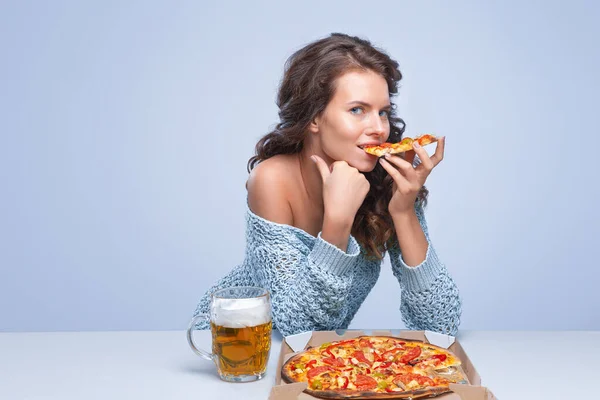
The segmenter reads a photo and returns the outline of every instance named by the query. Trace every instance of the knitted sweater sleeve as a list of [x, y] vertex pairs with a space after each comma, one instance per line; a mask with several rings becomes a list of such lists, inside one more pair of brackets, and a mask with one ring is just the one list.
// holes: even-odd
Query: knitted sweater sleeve
[[415, 206], [415, 210], [428, 242], [428, 247], [425, 260], [420, 264], [414, 267], [409, 267], [404, 262], [397, 241], [389, 250], [393, 273], [400, 283], [401, 289], [401, 302], [400, 309], [402, 318], [408, 329], [429, 330], [451, 335], [456, 335], [460, 321], [462, 303], [460, 298], [458, 289], [445, 266], [439, 259], [430, 239], [422, 205], [419, 201]]
[[350, 291], [357, 259], [360, 253], [360, 247], [351, 235], [346, 253], [321, 238], [320, 232], [314, 243], [312, 249], [288, 231], [272, 224], [268, 229], [255, 229], [253, 233], [260, 236], [257, 241], [259, 245], [252, 251], [249, 262], [255, 280], [258, 285], [269, 289], [271, 294], [273, 322], [283, 336], [311, 330], [333, 330], [344, 327], [346, 317], [349, 312], [347, 298]]
[[[209, 312], [211, 293], [222, 288], [234, 286], [260, 286], [268, 289], [271, 296], [273, 325], [283, 336], [311, 330], [333, 330], [341, 328], [347, 328], [349, 315], [356, 311], [349, 309], [347, 298], [352, 290], [354, 275], [360, 253], [360, 247], [354, 237], [350, 236], [346, 253], [323, 239], [320, 233], [316, 239], [305, 233], [298, 235], [300, 230], [285, 225], [273, 223], [250, 214], [247, 218], [247, 252], [244, 264], [236, 267], [212, 286], [203, 296], [197, 306], [193, 316]], [[209, 321], [205, 320], [196, 323], [195, 329], [210, 329]], [[314, 242], [312, 249], [307, 243]]]

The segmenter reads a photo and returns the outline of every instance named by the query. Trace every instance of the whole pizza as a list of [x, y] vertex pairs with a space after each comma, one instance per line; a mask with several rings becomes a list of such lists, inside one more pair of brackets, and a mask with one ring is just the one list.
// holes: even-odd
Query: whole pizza
[[448, 386], [452, 383], [468, 383], [459, 359], [449, 351], [440, 347], [419, 341], [407, 340], [389, 336], [361, 336], [351, 339], [325, 343], [317, 347], [311, 347], [291, 357], [282, 367], [282, 379], [288, 383], [299, 382], [307, 382], [309, 387], [304, 391], [316, 397], [331, 399], [361, 398], [370, 399], [397, 399], [429, 397], [451, 391]]

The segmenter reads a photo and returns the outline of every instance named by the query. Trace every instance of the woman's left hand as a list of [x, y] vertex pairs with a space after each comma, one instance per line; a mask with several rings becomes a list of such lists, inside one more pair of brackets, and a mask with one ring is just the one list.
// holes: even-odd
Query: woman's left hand
[[380, 163], [393, 179], [393, 194], [388, 207], [390, 213], [392, 217], [409, 212], [414, 212], [414, 204], [418, 194], [432, 170], [442, 161], [444, 153], [445, 137], [441, 137], [438, 141], [435, 153], [430, 158], [426, 151], [414, 141], [413, 146], [414, 151], [419, 156], [421, 163], [416, 167], [411, 166], [414, 158], [414, 153], [411, 156], [407, 153], [407, 160], [395, 155], [387, 155], [380, 159]]

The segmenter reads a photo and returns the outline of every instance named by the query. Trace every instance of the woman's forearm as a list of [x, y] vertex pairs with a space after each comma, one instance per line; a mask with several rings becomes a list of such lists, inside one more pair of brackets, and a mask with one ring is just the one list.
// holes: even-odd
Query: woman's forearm
[[425, 260], [428, 246], [428, 242], [416, 214], [414, 210], [409, 212], [392, 216], [401, 253], [405, 264], [411, 267], [417, 266]]

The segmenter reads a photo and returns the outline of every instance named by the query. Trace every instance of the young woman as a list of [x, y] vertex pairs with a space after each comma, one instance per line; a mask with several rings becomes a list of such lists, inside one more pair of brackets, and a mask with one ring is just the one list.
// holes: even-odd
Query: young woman
[[[365, 40], [342, 34], [332, 34], [300, 49], [287, 61], [278, 96], [280, 123], [256, 144], [256, 154], [249, 162], [246, 257], [243, 262], [214, 284], [202, 297], [194, 314], [209, 312], [210, 294], [217, 289], [234, 286], [261, 286], [271, 292], [273, 327], [285, 335], [311, 330], [333, 330], [347, 327], [377, 280], [383, 256], [389, 251], [393, 273], [400, 285], [400, 301], [400, 316], [409, 329], [425, 329], [453, 335], [457, 332], [461, 311], [458, 289], [431, 244], [423, 211], [428, 192], [424, 185], [429, 173], [442, 161], [445, 139], [441, 138], [432, 157], [416, 145], [413, 151], [380, 159], [361, 150], [364, 145], [400, 141], [405, 123], [395, 115], [395, 107], [391, 100], [402, 77], [397, 62]], [[399, 325], [390, 315], [382, 316], [382, 321], [391, 328]], [[199, 329], [208, 329], [208, 321], [195, 326]]]

